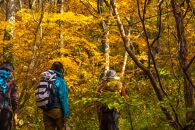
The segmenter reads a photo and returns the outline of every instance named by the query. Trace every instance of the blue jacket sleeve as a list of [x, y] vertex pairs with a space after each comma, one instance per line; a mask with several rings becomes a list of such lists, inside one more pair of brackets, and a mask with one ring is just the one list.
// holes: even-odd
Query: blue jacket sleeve
[[68, 90], [67, 85], [65, 80], [61, 78], [60, 78], [56, 81], [56, 85], [58, 86], [58, 91], [59, 99], [63, 112], [63, 114], [65, 118], [69, 117], [69, 113], [68, 100]]

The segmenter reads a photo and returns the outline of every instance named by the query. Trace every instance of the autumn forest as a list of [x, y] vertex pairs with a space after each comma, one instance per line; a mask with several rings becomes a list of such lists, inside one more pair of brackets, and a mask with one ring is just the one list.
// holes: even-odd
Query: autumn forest
[[[0, 62], [9, 61], [13, 63], [15, 68], [14, 75], [19, 91], [19, 100], [18, 125], [13, 129], [22, 130], [43, 130], [43, 126], [42, 111], [36, 105], [34, 94], [39, 78], [40, 73], [50, 68], [53, 61], [59, 61], [63, 63], [65, 71], [63, 76], [67, 82], [69, 93], [70, 118], [68, 120], [68, 124], [71, 130], [99, 130], [99, 125], [97, 111], [97, 104], [100, 102], [108, 102], [109, 108], [115, 108], [120, 111], [119, 118], [119, 126], [120, 130], [195, 130], [195, 22], [195, 0], [0, 0]], [[124, 86], [127, 96], [123, 97], [117, 95], [109, 96], [99, 99], [97, 96], [97, 88], [102, 84], [102, 78], [106, 71], [112, 69], [116, 70], [117, 74]]]

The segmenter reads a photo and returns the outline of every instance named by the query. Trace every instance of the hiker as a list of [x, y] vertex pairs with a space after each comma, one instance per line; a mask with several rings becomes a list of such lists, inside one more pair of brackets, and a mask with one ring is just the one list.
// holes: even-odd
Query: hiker
[[54, 88], [52, 92], [51, 102], [46, 110], [43, 110], [43, 118], [45, 129], [46, 130], [65, 130], [66, 128], [67, 121], [69, 116], [68, 99], [68, 90], [66, 82], [63, 75], [64, 69], [62, 63], [58, 62], [54, 62], [52, 65], [50, 72], [54, 72], [56, 75], [55, 83]]
[[[98, 115], [100, 126], [99, 125], [100, 130], [119, 130], [118, 123], [118, 112], [117, 110], [113, 108], [114, 109], [109, 109], [107, 105], [105, 104], [100, 104], [102, 105], [98, 106]], [[123, 87], [122, 83], [119, 81], [120, 79], [121, 78], [116, 76], [116, 71], [114, 70], [108, 70], [106, 76], [103, 77], [103, 82], [101, 86], [99, 87], [97, 91], [100, 96], [103, 92], [119, 92], [121, 96], [125, 96], [126, 94]]]
[[0, 65], [0, 130], [11, 130], [12, 126], [12, 119], [14, 123], [14, 125], [16, 125], [18, 121], [17, 117], [18, 105], [18, 92], [17, 87], [13, 79], [12, 78], [12, 73], [14, 69], [13, 64], [9, 62], [5, 62]]

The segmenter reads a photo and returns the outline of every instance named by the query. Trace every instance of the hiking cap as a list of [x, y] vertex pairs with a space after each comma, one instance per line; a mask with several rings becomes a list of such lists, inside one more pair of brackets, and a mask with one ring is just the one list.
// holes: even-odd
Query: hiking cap
[[121, 78], [117, 76], [116, 75], [116, 71], [114, 70], [108, 70], [106, 74], [102, 79], [104, 80], [111, 79], [119, 80]]

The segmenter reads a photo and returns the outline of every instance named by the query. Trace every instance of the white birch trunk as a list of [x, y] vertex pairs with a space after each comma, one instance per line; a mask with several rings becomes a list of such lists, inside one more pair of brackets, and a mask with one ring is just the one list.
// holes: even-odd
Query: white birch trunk
[[[109, 19], [107, 23], [104, 19], [101, 23], [101, 26], [103, 30], [103, 34], [101, 42], [102, 42], [102, 46], [104, 47], [105, 61], [106, 64], [105, 65], [104, 75], [106, 75], [106, 74], [109, 69], [110, 64], [110, 60], [108, 59], [110, 59], [109, 55], [110, 51], [109, 41], [108, 36], [110, 32], [109, 31], [109, 25], [108, 27], [109, 23]], [[103, 12], [103, 5], [104, 1], [102, 0], [97, 0], [97, 7], [98, 13], [100, 16]]]
[[126, 50], [125, 53], [122, 69], [121, 74], [121, 79], [124, 75], [127, 62], [128, 54]]
[[[126, 66], [127, 63], [128, 53], [126, 50], [125, 53], [122, 69], [121, 74], [121, 79], [124, 75]], [[129, 37], [131, 34], [131, 27], [129, 27], [127, 37]], [[128, 38], [128, 41], [130, 44], [130, 38]]]
[[[105, 29], [103, 29], [108, 31], [104, 34], [105, 41], [104, 44], [104, 49], [106, 61], [105, 69], [105, 73], [109, 70], [110, 62], [110, 56], [109, 58], [110, 49], [108, 36], [109, 34], [109, 30]], [[108, 28], [108, 27], [107, 26], [107, 28]]]
[[[58, 8], [57, 12], [59, 13], [63, 13], [64, 11], [64, 7], [63, 3], [64, 5], [64, 0], [57, 0], [57, 4]], [[60, 30], [59, 34], [60, 44], [60, 48], [63, 49], [64, 49], [64, 36]], [[63, 28], [63, 24], [61, 21], [59, 24], [60, 28]], [[63, 56], [63, 54], [60, 55]]]
[[5, 0], [5, 4], [6, 10], [5, 8], [6, 12], [6, 20], [10, 25], [11, 23], [11, 27], [10, 28], [6, 28], [5, 35], [4, 36], [4, 40], [8, 40], [12, 39], [14, 35], [14, 31], [15, 17], [15, 1], [13, 0]]
[[[10, 27], [6, 27], [4, 35], [4, 40], [10, 40], [12, 39], [14, 35], [14, 31], [15, 17], [15, 1], [13, 0], [5, 0], [4, 2], [4, 6], [6, 15], [6, 19], [5, 20], [11, 25]], [[6, 46], [5, 47], [3, 43], [3, 62], [4, 60], [9, 61], [11, 61], [13, 57], [12, 58], [12, 53], [9, 52], [10, 47]]]

